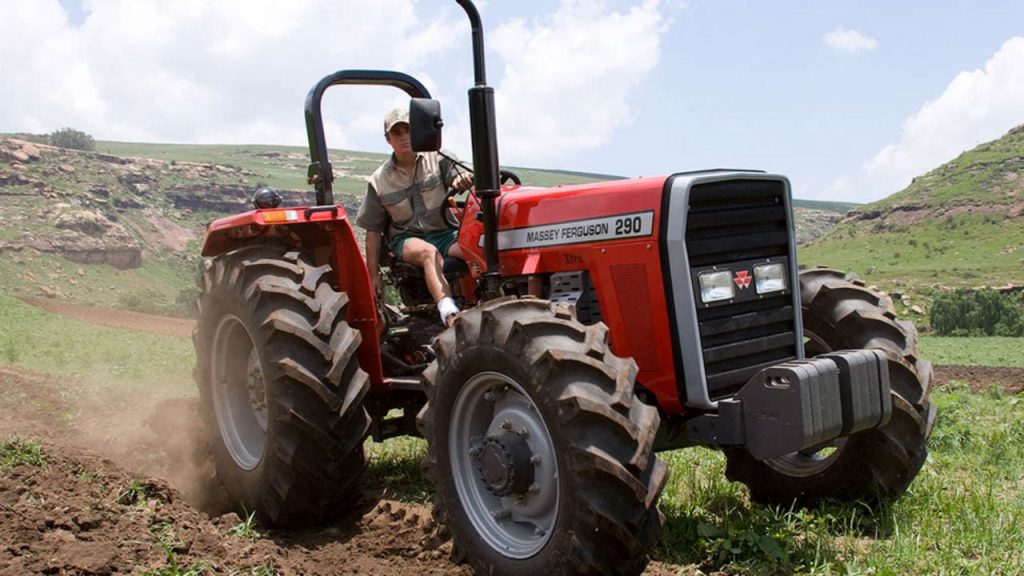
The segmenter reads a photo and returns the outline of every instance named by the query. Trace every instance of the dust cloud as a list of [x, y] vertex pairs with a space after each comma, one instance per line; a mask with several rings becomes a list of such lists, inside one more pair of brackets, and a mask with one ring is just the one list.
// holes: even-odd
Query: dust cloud
[[213, 517], [230, 511], [230, 506], [214, 475], [214, 468], [209, 455], [205, 427], [200, 417], [197, 398], [167, 398], [165, 393], [133, 394], [129, 397], [116, 396], [113, 391], [92, 387], [82, 387], [54, 377], [0, 365], [0, 412], [8, 413], [0, 427], [0, 438], [12, 435], [41, 438], [90, 452], [112, 461], [122, 468], [167, 480], [189, 504]]

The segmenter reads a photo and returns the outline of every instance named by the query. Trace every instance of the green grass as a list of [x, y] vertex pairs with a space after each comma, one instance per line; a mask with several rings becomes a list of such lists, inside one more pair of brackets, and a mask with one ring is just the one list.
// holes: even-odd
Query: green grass
[[51, 314], [23, 303], [5, 295], [0, 295], [0, 362], [29, 370], [57, 375], [69, 382], [80, 382], [87, 388], [103, 392], [116, 392], [115, 396], [144, 390], [179, 396], [182, 390], [191, 390], [194, 353], [189, 339], [136, 332], [128, 330], [98, 326]]
[[23, 464], [31, 466], [46, 467], [48, 463], [48, 458], [41, 444], [34, 440], [26, 440], [15, 436], [11, 436], [0, 444], [0, 475], [16, 466]]
[[845, 213], [862, 206], [861, 204], [848, 202], [826, 201], [809, 200], [793, 199], [793, 203], [794, 207], [816, 210], [832, 211], [836, 212]]
[[[306, 167], [308, 163], [307, 148], [297, 147], [250, 145], [205, 145], [141, 143], [97, 141], [96, 151], [119, 156], [149, 158], [170, 162], [188, 162], [238, 167], [256, 174], [248, 178], [277, 189], [308, 190], [306, 183]], [[332, 158], [337, 158], [349, 153], [344, 151], [332, 151]], [[266, 156], [269, 154], [278, 154], [281, 156]]]
[[0, 258], [0, 286], [4, 294], [17, 296], [40, 297], [43, 293], [40, 286], [57, 289], [72, 302], [123, 309], [122, 299], [145, 294], [153, 311], [172, 309], [180, 293], [195, 288], [195, 264], [172, 258], [165, 259], [145, 258], [141, 267], [133, 270], [119, 270], [106, 265], [76, 263], [51, 255], [30, 251], [22, 251], [16, 261], [8, 257]]
[[426, 452], [426, 442], [420, 438], [408, 437], [397, 437], [378, 443], [368, 440], [366, 446], [368, 465], [365, 480], [367, 486], [385, 486], [386, 497], [423, 504], [431, 502], [433, 493], [431, 488], [422, 477], [420, 464]]
[[228, 530], [229, 534], [248, 541], [256, 541], [263, 537], [263, 534], [257, 530], [255, 523], [255, 512], [249, 512], [243, 520]]
[[1024, 484], [1024, 454], [1015, 440], [1024, 432], [1024, 418], [1015, 399], [996, 394], [970, 395], [964, 386], [950, 386], [932, 395], [942, 414], [931, 440], [931, 457], [907, 494], [891, 505], [872, 508], [862, 504], [826, 505], [813, 511], [753, 506], [746, 501], [745, 489], [724, 481], [724, 460], [718, 455], [702, 451], [669, 453], [666, 457], [672, 464], [672, 475], [661, 505], [668, 519], [658, 550], [661, 560], [677, 563], [711, 565], [742, 574], [785, 573], [818, 574], [1018, 574], [1024, 567], [1024, 502], [1020, 501]]
[[[932, 392], [941, 414], [931, 440], [929, 460], [906, 494], [894, 503], [874, 508], [862, 503], [830, 504], [811, 510], [758, 506], [749, 502], [746, 488], [725, 479], [723, 455], [697, 447], [660, 454], [670, 464], [670, 477], [659, 504], [667, 519], [653, 558], [668, 565], [697, 565], [706, 573], [720, 571], [730, 574], [901, 575], [908, 574], [1019, 574], [1024, 572], [1024, 451], [1019, 440], [1024, 437], [1024, 403], [995, 391], [972, 395], [965, 384], [953, 384]], [[418, 473], [425, 446], [420, 439], [396, 439], [370, 447], [371, 462], [367, 482], [386, 486], [387, 497], [413, 502], [429, 501], [429, 488]]]
[[179, 540], [172, 525], [167, 523], [161, 523], [152, 525], [151, 529], [165, 555], [166, 561], [165, 566], [140, 572], [140, 576], [200, 576], [209, 572], [205, 563], [183, 566], [179, 564], [176, 553], [177, 551], [186, 549], [184, 544]]
[[912, 227], [872, 229], [871, 225], [863, 223], [834, 230], [822, 240], [799, 250], [800, 263], [810, 266], [825, 265], [859, 274], [867, 281], [899, 286], [995, 286], [1020, 282], [1021, 260], [1024, 256], [1024, 222], [995, 215], [963, 214], [949, 219], [925, 222]]
[[921, 336], [920, 341], [921, 356], [936, 364], [948, 364], [994, 366], [1024, 367], [1024, 338], [1002, 337], [953, 337]]

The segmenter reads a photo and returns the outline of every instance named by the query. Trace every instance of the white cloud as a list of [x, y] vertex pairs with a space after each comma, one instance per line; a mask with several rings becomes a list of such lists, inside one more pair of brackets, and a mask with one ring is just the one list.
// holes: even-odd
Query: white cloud
[[[284, 3], [273, 0], [178, 0], [91, 0], [86, 3], [88, 16], [78, 28], [70, 25], [57, 0], [38, 0], [31, 2], [6, 2], [0, 25], [0, 74], [9, 80], [0, 87], [0, 130], [46, 132], [66, 125], [85, 130], [98, 138], [190, 142], [266, 142], [304, 144], [302, 107], [306, 93], [319, 78], [340, 68], [398, 69], [428, 79], [434, 63], [469, 33], [464, 17], [454, 9], [426, 9], [413, 0], [296, 0]], [[361, 144], [370, 137], [374, 145], [384, 146], [377, 127], [368, 135], [347, 120], [370, 114], [381, 117], [392, 96], [399, 102], [402, 94], [371, 89], [332, 91], [347, 93], [324, 113], [330, 115], [328, 137], [332, 146]]]
[[822, 39], [824, 44], [828, 47], [842, 52], [853, 53], [872, 51], [878, 48], [879, 44], [877, 40], [858, 31], [847, 29], [843, 26], [840, 26], [835, 29], [825, 34]]
[[874, 198], [890, 194], [908, 185], [913, 177], [926, 172], [952, 159], [960, 153], [981, 143], [998, 138], [1011, 128], [1024, 122], [1024, 37], [1010, 38], [985, 64], [984, 68], [960, 72], [937, 99], [925, 103], [919, 111], [904, 122], [900, 141], [886, 146], [862, 167], [862, 173]]
[[[438, 7], [414, 0], [295, 0], [285, 3], [274, 0], [178, 0], [85, 0], [86, 19], [77, 26], [72, 26], [57, 0], [6, 3], [0, 25], [0, 73], [10, 80], [0, 87], [0, 131], [48, 132], [67, 125], [104, 139], [181, 142], [305, 144], [302, 107], [307, 91], [323, 75], [344, 68], [401, 70], [419, 78], [445, 105], [448, 126], [446, 144], [466, 157], [470, 154], [465, 89], [471, 85], [468, 22], [457, 6]], [[603, 145], [636, 114], [629, 98], [659, 61], [662, 36], [669, 25], [660, 0], [635, 0], [626, 8], [609, 8], [603, 0], [562, 0], [553, 12], [525, 20], [491, 22], [488, 35], [490, 83], [495, 87], [503, 160], [521, 163], [542, 162], [549, 165], [569, 154]], [[405, 96], [396, 90], [367, 88], [360, 90], [331, 89], [324, 100], [325, 127], [331, 147], [384, 150], [380, 121], [383, 111], [402, 103]]]
[[570, 153], [597, 147], [607, 142], [615, 130], [629, 123], [635, 112], [629, 98], [659, 61], [662, 35], [668, 27], [657, 0], [645, 0], [626, 11], [610, 11], [601, 0], [563, 0], [555, 12], [529, 21], [518, 19], [501, 24], [491, 36], [490, 45], [499, 56], [505, 72], [496, 89], [496, 106], [502, 147], [501, 160], [517, 164], [551, 164]]

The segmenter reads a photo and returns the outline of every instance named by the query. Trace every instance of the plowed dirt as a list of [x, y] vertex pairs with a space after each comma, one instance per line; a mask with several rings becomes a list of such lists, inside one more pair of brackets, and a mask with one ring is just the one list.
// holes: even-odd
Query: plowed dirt
[[[312, 531], [259, 531], [249, 537], [236, 534], [244, 524], [209, 487], [210, 471], [203, 469], [202, 454], [192, 439], [172, 431], [192, 429], [196, 404], [190, 400], [164, 401], [149, 407], [132, 406], [128, 409], [94, 406], [92, 416], [66, 417], [71, 405], [60, 396], [60, 383], [48, 377], [0, 366], [0, 440], [22, 439], [26, 442], [41, 442], [46, 464], [20, 464], [0, 469], [0, 575], [49, 574], [136, 574], [150, 570], [160, 574], [200, 574], [266, 574], [381, 575], [408, 574], [466, 575], [469, 570], [449, 562], [450, 545], [437, 536], [428, 507], [385, 500], [370, 492], [360, 496], [355, 511], [329, 525]], [[111, 419], [142, 409], [137, 429], [131, 431], [126, 423]]]
[[[104, 399], [71, 402], [61, 393], [66, 383], [52, 377], [0, 366], [0, 442], [41, 443], [46, 462], [3, 467], [4, 454], [0, 454], [0, 576], [36, 574], [267, 575], [470, 575], [471, 570], [450, 561], [451, 543], [434, 525], [429, 507], [384, 499], [388, 486], [367, 486], [350, 514], [316, 530], [276, 531], [255, 526], [256, 534], [237, 534], [246, 523], [232, 511], [212, 480], [212, 470], [195, 431], [200, 429], [195, 399], [175, 399], [149, 403], [124, 404]], [[659, 576], [693, 573], [688, 569], [653, 563], [644, 574]]]
[[1024, 391], [1024, 368], [1011, 367], [976, 366], [954, 365], [937, 365], [935, 368], [933, 385], [939, 386], [947, 384], [952, 381], [958, 381], [967, 382], [974, 393], [979, 391], [994, 387], [1001, 388], [1006, 394], [1019, 394]]

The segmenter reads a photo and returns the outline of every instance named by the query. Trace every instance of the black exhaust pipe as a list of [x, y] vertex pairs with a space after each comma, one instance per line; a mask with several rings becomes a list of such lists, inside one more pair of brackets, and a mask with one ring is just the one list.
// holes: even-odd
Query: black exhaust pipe
[[496, 133], [494, 90], [486, 85], [486, 75], [482, 24], [479, 13], [472, 0], [456, 0], [466, 13], [471, 23], [475, 84], [468, 92], [476, 193], [481, 202], [484, 230], [484, 253], [487, 270], [484, 274], [485, 299], [498, 296], [501, 282], [498, 259], [496, 198], [500, 196], [499, 163]]

